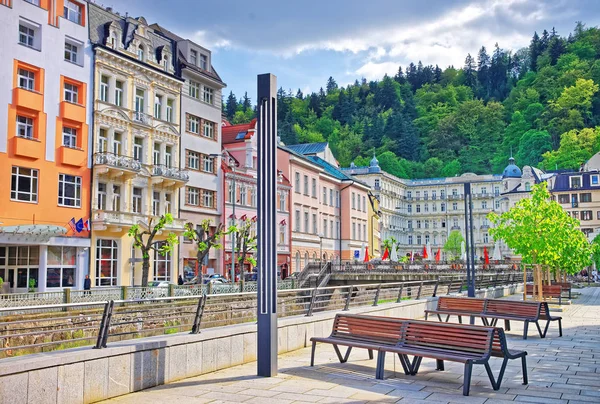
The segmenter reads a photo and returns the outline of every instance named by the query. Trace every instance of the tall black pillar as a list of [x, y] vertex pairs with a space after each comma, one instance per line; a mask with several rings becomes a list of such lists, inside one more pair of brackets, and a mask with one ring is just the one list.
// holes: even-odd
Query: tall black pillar
[[277, 174], [276, 162], [277, 144], [277, 81], [275, 76], [271, 74], [263, 74], [258, 76], [257, 84], [258, 102], [257, 136], [258, 152], [258, 208], [257, 221], [258, 229], [257, 247], [258, 281], [257, 326], [258, 330], [257, 341], [257, 372], [258, 376], [272, 377], [277, 375], [277, 349], [278, 345], [277, 330], [277, 262], [276, 196], [277, 186], [276, 182]]

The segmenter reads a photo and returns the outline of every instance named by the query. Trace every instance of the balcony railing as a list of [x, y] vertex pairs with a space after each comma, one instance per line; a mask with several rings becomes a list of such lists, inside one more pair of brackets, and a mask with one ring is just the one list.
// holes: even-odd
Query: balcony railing
[[189, 180], [189, 174], [187, 171], [174, 167], [169, 167], [165, 165], [154, 165], [152, 168], [152, 176], [159, 176], [186, 182]]
[[105, 165], [116, 168], [123, 169], [131, 170], [136, 172], [141, 170], [141, 163], [131, 157], [118, 155], [111, 153], [105, 152], [101, 152], [94, 154], [94, 165]]
[[[147, 223], [149, 218], [142, 213], [138, 213], [115, 211], [99, 211], [94, 214], [94, 223], [99, 223], [117, 225], [132, 225], [141, 221]], [[172, 224], [166, 226], [167, 229], [183, 229], [186, 222], [184, 219], [174, 218]]]
[[153, 120], [154, 118], [150, 115], [142, 112], [134, 111], [133, 114], [133, 120], [138, 123], [151, 126], [153, 124]]

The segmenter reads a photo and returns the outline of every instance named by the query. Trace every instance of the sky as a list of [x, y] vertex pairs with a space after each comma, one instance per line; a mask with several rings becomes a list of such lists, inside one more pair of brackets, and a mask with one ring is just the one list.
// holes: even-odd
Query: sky
[[554, 26], [560, 35], [568, 36], [578, 20], [589, 26], [600, 25], [600, 1], [596, 0], [311, 0], [173, 0], [166, 1], [146, 0], [94, 0], [100, 4], [112, 7], [117, 11], [135, 16], [144, 16], [149, 23], [156, 23], [211, 50], [213, 66], [227, 85], [224, 98], [232, 91], [239, 99], [246, 91], [255, 102], [257, 74], [272, 73], [278, 77], [278, 86], [295, 91], [300, 88], [304, 93], [316, 91], [325, 84], [329, 76], [333, 76], [339, 85], [346, 85], [364, 77], [369, 80], [381, 79], [384, 74], [394, 75], [400, 65], [404, 69], [411, 62], [438, 65], [442, 68], [449, 66], [462, 67], [467, 54], [476, 55], [482, 45], [491, 53], [496, 43], [503, 49], [517, 50], [528, 45], [534, 31], [551, 30]]

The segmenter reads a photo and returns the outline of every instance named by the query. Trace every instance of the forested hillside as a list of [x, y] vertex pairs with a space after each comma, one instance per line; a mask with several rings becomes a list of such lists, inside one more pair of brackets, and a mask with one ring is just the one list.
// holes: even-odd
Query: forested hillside
[[[280, 89], [278, 95], [279, 134], [285, 144], [328, 141], [341, 166], [347, 166], [353, 161], [358, 165], [366, 165], [375, 152], [383, 169], [401, 177], [416, 178], [451, 176], [465, 172], [484, 173], [501, 173], [512, 150], [519, 166], [532, 165], [548, 170], [570, 168], [576, 168], [600, 149], [600, 30], [577, 23], [574, 32], [565, 37], [552, 30], [539, 35], [535, 33], [528, 48], [511, 51], [496, 46], [492, 51], [482, 47], [476, 56], [467, 55], [463, 68], [449, 67], [443, 70], [436, 66], [423, 66], [421, 62], [399, 69], [394, 77], [385, 76], [379, 81], [358, 81], [345, 87], [339, 87], [332, 76], [318, 93], [304, 94], [299, 90], [294, 94]], [[224, 112], [233, 123], [247, 122], [256, 114], [246, 94], [239, 102], [231, 92], [224, 107]]]

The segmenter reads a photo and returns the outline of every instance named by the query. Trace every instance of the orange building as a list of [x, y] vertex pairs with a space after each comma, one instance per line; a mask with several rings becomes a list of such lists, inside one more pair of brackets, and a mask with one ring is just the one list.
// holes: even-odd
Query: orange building
[[83, 280], [89, 268], [89, 231], [90, 194], [89, 125], [91, 121], [89, 82], [91, 82], [93, 67], [86, 23], [87, 3], [65, 0], [13, 0], [0, 2], [0, 23], [3, 41], [3, 62], [0, 66], [0, 75], [3, 79], [0, 89], [0, 131], [0, 259], [0, 274], [11, 292], [25, 292], [32, 287], [39, 291], [66, 287], [83, 288]]

